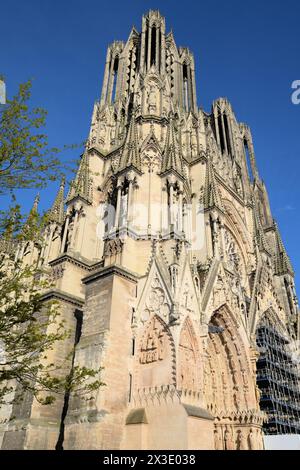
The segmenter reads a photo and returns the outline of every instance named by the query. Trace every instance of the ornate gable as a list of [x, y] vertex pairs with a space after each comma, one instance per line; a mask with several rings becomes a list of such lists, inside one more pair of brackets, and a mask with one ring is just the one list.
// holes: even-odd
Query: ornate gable
[[173, 305], [172, 299], [172, 295], [169, 283], [164, 277], [160, 268], [158, 261], [155, 259], [153, 262], [149, 272], [148, 277], [139, 301], [138, 302], [136, 317], [137, 322], [145, 323], [150, 319], [152, 315], [156, 315], [163, 319], [164, 323], [169, 323]]

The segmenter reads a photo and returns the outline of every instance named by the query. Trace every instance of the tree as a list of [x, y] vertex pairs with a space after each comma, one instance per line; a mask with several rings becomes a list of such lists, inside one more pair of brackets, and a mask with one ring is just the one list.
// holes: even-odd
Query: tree
[[[24, 391], [29, 391], [42, 403], [49, 404], [53, 402], [57, 394], [76, 392], [88, 396], [102, 385], [98, 375], [101, 369], [95, 370], [73, 366], [67, 375], [62, 375], [60, 366], [49, 361], [48, 356], [51, 350], [59, 345], [69, 334], [60, 318], [59, 304], [55, 301], [45, 302], [42, 295], [51, 285], [41, 269], [39, 258], [26, 265], [16, 255], [16, 250], [21, 247], [30, 249], [42, 247], [44, 227], [47, 223], [47, 215], [40, 217], [36, 209], [31, 210], [26, 222], [13, 195], [11, 208], [0, 212], [0, 405], [20, 399]], [[30, 96], [31, 82], [20, 85], [18, 94], [2, 108], [0, 104], [0, 195], [12, 194], [14, 189], [44, 186], [50, 180], [56, 179], [61, 170], [61, 166], [57, 157], [58, 149], [49, 149], [46, 135], [35, 132], [45, 124], [46, 112], [40, 108], [30, 110], [28, 103]], [[74, 358], [74, 350], [69, 353]]]
[[11, 100], [7, 100], [7, 105], [0, 105], [0, 194], [4, 194], [8, 190], [13, 190], [21, 188], [42, 187], [46, 185], [48, 181], [52, 181], [56, 179], [61, 170], [61, 164], [57, 156], [59, 150], [56, 148], [49, 148], [47, 136], [41, 132], [41, 128], [45, 125], [47, 112], [41, 108], [35, 108], [31, 109], [28, 103], [31, 96], [31, 91], [32, 85], [31, 81], [27, 81], [19, 86], [18, 92]]

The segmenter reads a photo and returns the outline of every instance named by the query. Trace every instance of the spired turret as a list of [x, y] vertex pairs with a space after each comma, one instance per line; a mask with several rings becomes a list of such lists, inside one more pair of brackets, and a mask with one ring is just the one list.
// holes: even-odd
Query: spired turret
[[[49, 214], [49, 224], [45, 232], [46, 248], [41, 257], [54, 285], [47, 298], [56, 297], [63, 306], [64, 317], [76, 333], [76, 352], [73, 366], [104, 367], [101, 378], [106, 384], [88, 402], [71, 395], [65, 404], [58, 398], [55, 412], [34, 402], [25, 419], [20, 409], [17, 419], [22, 419], [22, 431], [12, 426], [6, 430], [3, 448], [13, 448], [16, 441], [21, 448], [54, 448], [57, 441], [67, 449], [89, 448], [98, 449], [124, 448], [181, 449], [261, 448], [264, 415], [260, 412], [259, 391], [256, 382], [256, 330], [266, 316], [287, 343], [299, 335], [299, 318], [293, 278], [294, 273], [271, 213], [266, 189], [258, 173], [250, 128], [237, 120], [232, 107], [226, 98], [215, 99], [210, 114], [197, 107], [194, 57], [187, 48], [177, 47], [173, 33], [166, 33], [165, 20], [158, 11], [149, 11], [142, 19], [141, 32], [133, 28], [126, 43], [118, 40], [108, 46], [101, 97], [94, 105], [90, 132], [77, 173], [64, 204], [62, 185]], [[78, 310], [82, 317], [82, 328], [78, 323]]]

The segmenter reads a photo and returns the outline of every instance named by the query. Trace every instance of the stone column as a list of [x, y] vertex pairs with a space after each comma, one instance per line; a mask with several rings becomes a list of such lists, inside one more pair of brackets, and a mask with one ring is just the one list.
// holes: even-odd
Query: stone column
[[128, 205], [127, 212], [127, 226], [129, 225], [132, 220], [133, 208], [133, 190], [134, 176], [133, 172], [129, 172], [127, 176], [129, 182], [128, 193], [128, 202], [127, 200]]
[[118, 187], [117, 199], [117, 203], [115, 217], [115, 227], [113, 228], [117, 229], [119, 226], [120, 211], [121, 199], [121, 184], [119, 184]]
[[56, 225], [55, 224], [51, 224], [50, 227], [49, 235], [48, 236], [47, 245], [45, 251], [44, 263], [47, 264], [49, 257], [51, 246], [54, 231], [56, 227]]
[[159, 70], [159, 56], [160, 50], [159, 35], [160, 29], [158, 28], [156, 28], [156, 55], [155, 59], [157, 70]]
[[78, 204], [75, 208], [75, 214], [73, 228], [72, 235], [70, 243], [70, 247], [73, 248], [74, 246], [75, 238], [75, 234], [78, 223], [79, 213], [80, 208], [79, 210]]
[[143, 17], [142, 24], [141, 42], [141, 46], [140, 63], [140, 69], [143, 70], [145, 65], [145, 46], [146, 40], [145, 42], [146, 30], [146, 22], [144, 18]]
[[108, 80], [109, 76], [109, 67], [111, 55], [110, 49], [108, 49], [106, 59], [105, 71], [103, 83], [101, 98], [101, 105], [104, 105], [105, 102], [107, 97]]
[[168, 227], [168, 208], [167, 193], [167, 189], [166, 184], [165, 184], [162, 189], [161, 198], [162, 203], [161, 214], [161, 231], [163, 234], [167, 231]]
[[69, 222], [70, 218], [70, 214], [67, 214], [66, 219], [64, 230], [63, 237], [62, 241], [61, 246], [60, 252], [63, 253], [64, 251], [65, 246], [66, 242], [67, 235]]
[[228, 153], [227, 140], [226, 132], [225, 131], [224, 119], [224, 115], [222, 112], [221, 117], [221, 122], [223, 134], [224, 145], [226, 153]]
[[183, 192], [182, 188], [180, 188], [179, 195], [178, 216], [178, 230], [181, 231], [182, 231], [183, 223], [182, 219], [183, 215]]
[[147, 69], [148, 71], [150, 67], [151, 53], [151, 45], [152, 33], [152, 29], [149, 24], [148, 29], [148, 47], [147, 64]]
[[165, 40], [165, 30], [164, 25], [161, 29], [161, 66], [161, 73], [164, 74], [165, 72], [166, 55]]
[[218, 121], [218, 113], [216, 109], [214, 111], [214, 118], [216, 133], [217, 142], [220, 148], [220, 133]]
[[174, 223], [173, 205], [174, 193], [174, 184], [176, 183], [170, 183], [170, 224], [173, 225]]
[[148, 231], [149, 233], [151, 230], [151, 182], [152, 168], [150, 163], [149, 166], [149, 170], [148, 168], [149, 174], [149, 178], [148, 195]]
[[109, 80], [107, 96], [107, 103], [110, 104], [112, 99], [113, 84], [114, 78], [114, 70], [113, 72], [114, 66], [114, 60], [115, 60], [112, 55], [111, 60], [109, 75]]

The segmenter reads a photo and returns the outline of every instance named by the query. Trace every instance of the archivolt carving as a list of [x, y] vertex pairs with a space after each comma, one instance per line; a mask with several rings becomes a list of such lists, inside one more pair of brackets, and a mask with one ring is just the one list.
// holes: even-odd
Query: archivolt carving
[[227, 415], [234, 411], [239, 412], [245, 410], [253, 409], [258, 406], [255, 394], [255, 378], [243, 340], [238, 330], [237, 325], [231, 317], [227, 308], [223, 307], [212, 316], [211, 323], [218, 328], [217, 333], [209, 333], [208, 352], [208, 358], [205, 370], [205, 395], [209, 408], [214, 412], [219, 413], [221, 409], [223, 414]]

